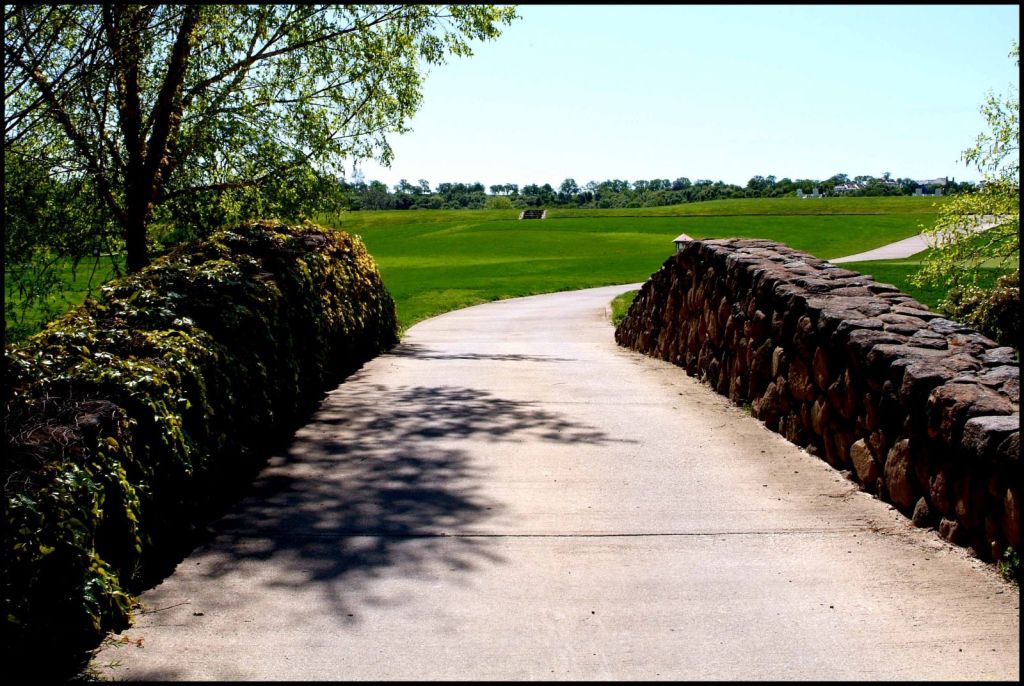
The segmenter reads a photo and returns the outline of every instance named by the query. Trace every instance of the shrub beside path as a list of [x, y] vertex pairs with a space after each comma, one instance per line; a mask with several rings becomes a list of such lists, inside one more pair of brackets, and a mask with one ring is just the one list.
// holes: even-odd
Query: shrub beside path
[[986, 565], [911, 522], [674, 366], [615, 346], [606, 306], [616, 294], [639, 287], [633, 284], [495, 302], [445, 314], [410, 327], [402, 344], [371, 361], [325, 397], [313, 419], [298, 432], [288, 452], [273, 458], [242, 502], [214, 525], [209, 539], [161, 584], [144, 594], [135, 625], [103, 646], [92, 665], [104, 677], [131, 679], [439, 680], [444, 679], [833, 679], [1015, 680], [1019, 675], [1019, 590]]

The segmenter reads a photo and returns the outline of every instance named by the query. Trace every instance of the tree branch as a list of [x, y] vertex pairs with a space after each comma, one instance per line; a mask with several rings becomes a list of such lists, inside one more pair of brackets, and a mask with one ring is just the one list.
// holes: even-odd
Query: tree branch
[[145, 153], [145, 144], [141, 135], [141, 105], [139, 75], [139, 57], [131, 45], [133, 41], [131, 34], [139, 30], [137, 18], [125, 17], [127, 9], [123, 6], [104, 5], [102, 9], [104, 26], [111, 49], [114, 73], [114, 84], [117, 97], [118, 120], [128, 155], [126, 173], [129, 183], [139, 182]]
[[[288, 54], [301, 49], [333, 40], [341, 36], [360, 30], [358, 26], [351, 26], [344, 29], [288, 45], [277, 50], [266, 52], [267, 48], [275, 42], [284, 31], [280, 30], [256, 53], [238, 61], [223, 71], [201, 82], [189, 90], [184, 99], [186, 106], [191, 103], [192, 99], [199, 93], [241, 69], [250, 67], [256, 62]], [[368, 29], [391, 19], [401, 10], [401, 6], [396, 6], [371, 21], [362, 28]], [[282, 22], [281, 30], [285, 26]]]
[[152, 132], [142, 170], [142, 186], [145, 190], [145, 197], [141, 199], [143, 206], [140, 210], [148, 214], [160, 190], [161, 181], [166, 182], [167, 178], [161, 179], [157, 178], [161, 168], [167, 166], [167, 142], [173, 134], [180, 119], [181, 103], [174, 104], [176, 97], [180, 92], [185, 76], [192, 44], [192, 36], [199, 20], [200, 8], [191, 4], [185, 11], [174, 44], [168, 66], [167, 74], [162, 84], [150, 118], [152, 125]]
[[51, 88], [44, 75], [38, 71], [30, 71], [19, 57], [15, 57], [18, 66], [29, 73], [59, 123], [81, 156], [85, 159], [88, 169], [94, 178], [101, 196], [107, 204], [113, 214], [121, 221], [124, 217], [124, 211], [118, 204], [113, 194], [109, 181], [84, 137], [74, 124], [70, 117]]

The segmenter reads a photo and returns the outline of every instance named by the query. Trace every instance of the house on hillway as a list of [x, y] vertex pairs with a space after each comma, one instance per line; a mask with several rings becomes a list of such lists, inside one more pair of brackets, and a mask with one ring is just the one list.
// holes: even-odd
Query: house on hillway
[[833, 189], [835, 194], [844, 194], [849, 192], [862, 190], [864, 189], [864, 185], [857, 183], [845, 183], [841, 184], [837, 184]]
[[930, 195], [941, 196], [949, 181], [947, 176], [942, 178], [928, 179], [916, 181], [917, 185], [914, 191], [914, 196]]

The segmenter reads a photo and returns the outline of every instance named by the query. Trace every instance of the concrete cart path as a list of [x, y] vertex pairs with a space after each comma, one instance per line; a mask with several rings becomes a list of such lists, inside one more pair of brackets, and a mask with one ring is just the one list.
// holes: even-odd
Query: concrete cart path
[[[899, 259], [910, 257], [932, 246], [934, 239], [924, 234], [919, 234], [902, 240], [882, 246], [878, 248], [857, 254], [830, 259], [829, 262], [836, 264], [850, 262]], [[999, 224], [991, 215], [987, 215], [979, 220], [978, 225], [973, 228], [973, 232], [982, 232]]]
[[828, 261], [837, 264], [849, 262], [882, 260], [907, 258], [930, 247], [927, 237], [922, 233], [869, 251], [842, 257], [834, 258]]
[[1019, 592], [987, 566], [912, 524], [813, 456], [795, 447], [676, 367], [615, 346], [608, 317], [608, 301], [636, 284], [494, 302], [442, 315], [412, 327], [401, 345], [370, 363], [328, 395], [286, 454], [273, 458], [246, 499], [216, 525], [217, 536], [181, 563], [173, 575], [146, 594], [135, 626], [99, 651], [93, 666], [107, 677], [131, 679], [389, 680], [492, 679], [1015, 679], [1019, 674]]

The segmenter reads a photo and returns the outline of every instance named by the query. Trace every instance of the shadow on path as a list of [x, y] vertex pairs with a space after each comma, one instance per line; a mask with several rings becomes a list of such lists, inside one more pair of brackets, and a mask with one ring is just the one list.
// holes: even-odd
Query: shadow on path
[[[194, 569], [205, 585], [228, 575], [252, 579], [260, 588], [307, 588], [312, 584], [321, 586], [339, 621], [350, 621], [353, 601], [366, 602], [365, 586], [388, 568], [388, 576], [415, 579], [431, 573], [472, 570], [478, 565], [504, 562], [485, 537], [455, 536], [502, 512], [502, 504], [482, 495], [480, 486], [490, 477], [486, 461], [478, 456], [488, 443], [540, 441], [589, 445], [617, 442], [603, 432], [527, 402], [507, 400], [472, 388], [445, 386], [385, 387], [351, 379], [326, 397], [310, 423], [298, 431], [287, 453], [273, 458], [240, 504], [212, 527], [213, 540], [198, 549], [202, 556]], [[473, 439], [473, 460], [468, 445], [459, 444]]]
[[403, 343], [388, 353], [389, 356], [418, 359], [419, 360], [470, 360], [516, 362], [574, 362], [579, 360], [561, 357], [512, 353], [502, 354], [464, 353], [438, 352], [419, 344], [409, 343]]

